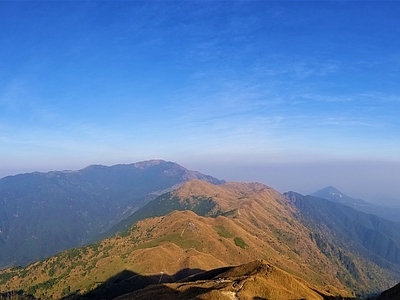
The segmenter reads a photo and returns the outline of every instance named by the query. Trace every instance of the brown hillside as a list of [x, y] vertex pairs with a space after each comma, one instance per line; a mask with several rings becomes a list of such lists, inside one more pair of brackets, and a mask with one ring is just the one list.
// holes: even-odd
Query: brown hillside
[[[253, 243], [241, 255], [240, 259], [227, 262], [231, 264], [239, 264], [247, 261], [243, 259], [244, 254], [255, 250], [257, 254], [247, 259], [255, 259], [263, 257], [283, 269], [312, 280], [318, 284], [327, 285], [331, 284], [341, 288], [344, 288], [332, 274], [338, 270], [338, 266], [334, 266], [319, 250], [314, 243], [310, 243], [310, 231], [297, 220], [297, 210], [278, 192], [271, 188], [259, 183], [242, 183], [230, 182], [217, 186], [199, 181], [190, 181], [175, 192], [183, 199], [195, 195], [201, 195], [212, 198], [225, 212], [229, 212], [228, 217], [224, 222], [229, 222], [225, 226], [239, 228], [239, 235], [246, 236], [248, 243]], [[324, 270], [330, 270], [329, 274], [324, 274]]]
[[[162, 284], [152, 285], [144, 289], [117, 298], [114, 300], [157, 299], [237, 299], [247, 300], [259, 299], [282, 300], [304, 299], [315, 300], [323, 300], [334, 296], [321, 293], [301, 280], [277, 268], [262, 260], [259, 260], [235, 267], [231, 267], [216, 274], [213, 270], [187, 279], [179, 283]], [[196, 280], [195, 277], [202, 278]]]
[[[325, 293], [348, 295], [352, 292], [346, 289], [346, 284], [335, 277], [339, 271], [345, 272], [343, 267], [321, 253], [317, 246], [310, 237], [310, 230], [298, 221], [296, 209], [278, 192], [264, 185], [257, 183], [228, 183], [217, 186], [196, 180], [187, 183], [172, 193], [172, 197], [193, 201], [201, 199], [212, 199], [217, 205], [220, 214], [217, 218], [201, 217], [190, 211], [175, 211], [165, 216], [146, 219], [138, 222], [127, 232], [86, 247], [70, 250], [22, 269], [11, 269], [0, 272], [0, 287], [1, 291], [24, 290], [42, 299], [59, 298], [65, 295], [71, 295], [71, 299], [76, 298], [93, 290], [92, 296], [85, 299], [98, 299], [99, 295], [105, 299], [111, 299], [125, 292], [133, 291], [152, 283], [168, 283], [196, 273], [221, 267], [244, 264], [254, 260], [264, 259], [278, 270], [282, 270], [310, 283]], [[255, 285], [265, 285], [265, 277], [254, 277]], [[117, 281], [125, 286], [117, 291], [113, 286]], [[127, 274], [127, 278], [121, 281], [117, 274]], [[360, 286], [369, 284], [360, 280]], [[272, 280], [267, 283], [272, 286]]]

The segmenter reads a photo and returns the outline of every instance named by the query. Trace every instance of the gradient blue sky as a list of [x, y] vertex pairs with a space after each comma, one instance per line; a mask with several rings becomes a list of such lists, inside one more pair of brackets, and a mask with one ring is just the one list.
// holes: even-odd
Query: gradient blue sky
[[382, 196], [400, 198], [400, 2], [388, 1], [107, 1], [0, 1], [0, 177], [23, 172], [71, 169], [79, 169], [91, 164], [105, 164], [128, 163], [155, 158], [174, 161], [186, 167], [229, 180], [260, 181], [281, 191], [292, 190], [307, 193], [331, 184], [352, 196], [367, 198]]

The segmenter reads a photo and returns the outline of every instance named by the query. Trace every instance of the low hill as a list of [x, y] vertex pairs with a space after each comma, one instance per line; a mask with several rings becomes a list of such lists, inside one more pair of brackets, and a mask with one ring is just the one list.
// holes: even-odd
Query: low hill
[[10, 176], [0, 179], [0, 267], [23, 265], [52, 255], [60, 251], [84, 244], [106, 231], [133, 212], [161, 194], [193, 179], [200, 179], [215, 183], [223, 183], [217, 179], [194, 171], [190, 171], [175, 163], [158, 160], [154, 160], [125, 165], [106, 166], [94, 165], [78, 171], [66, 171], [42, 173], [37, 172], [33, 173]]

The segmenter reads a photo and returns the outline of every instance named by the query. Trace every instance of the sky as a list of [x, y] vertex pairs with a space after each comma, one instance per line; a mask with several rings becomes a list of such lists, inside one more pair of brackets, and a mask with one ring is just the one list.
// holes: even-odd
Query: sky
[[0, 177], [33, 171], [76, 170], [91, 164], [111, 165], [153, 159], [162, 159], [176, 162], [187, 168], [228, 180], [262, 182], [282, 192], [290, 190], [308, 194], [331, 184], [351, 196], [377, 202], [400, 202], [400, 1], [151, 1], [0, 1]]

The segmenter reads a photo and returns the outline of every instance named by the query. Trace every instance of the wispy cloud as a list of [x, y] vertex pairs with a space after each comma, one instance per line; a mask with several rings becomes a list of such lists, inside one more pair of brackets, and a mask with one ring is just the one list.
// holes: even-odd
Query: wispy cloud
[[11, 79], [8, 83], [7, 82], [0, 91], [0, 105], [3, 106], [3, 110], [10, 111], [14, 112], [19, 110], [29, 104], [30, 99], [31, 101], [28, 84], [25, 80], [21, 79]]

